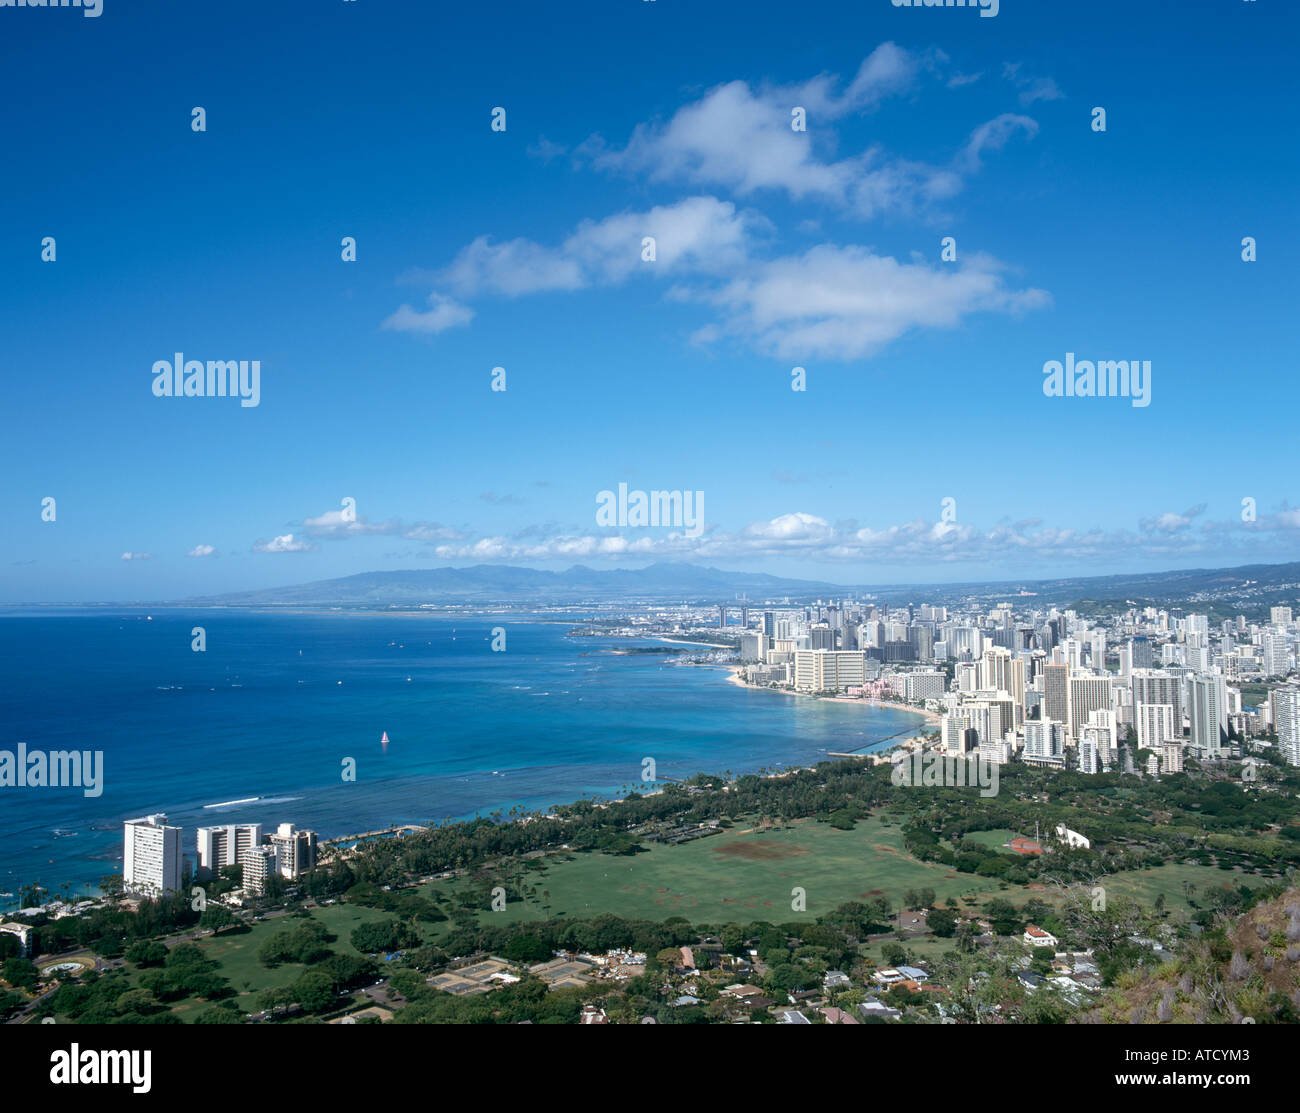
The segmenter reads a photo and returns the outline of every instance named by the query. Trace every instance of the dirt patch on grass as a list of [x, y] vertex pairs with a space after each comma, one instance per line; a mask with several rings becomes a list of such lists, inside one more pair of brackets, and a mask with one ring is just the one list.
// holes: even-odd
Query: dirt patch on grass
[[809, 850], [805, 847], [787, 844], [755, 841], [754, 842], [732, 843], [715, 851], [718, 857], [738, 858], [753, 861], [777, 861], [808, 854]]

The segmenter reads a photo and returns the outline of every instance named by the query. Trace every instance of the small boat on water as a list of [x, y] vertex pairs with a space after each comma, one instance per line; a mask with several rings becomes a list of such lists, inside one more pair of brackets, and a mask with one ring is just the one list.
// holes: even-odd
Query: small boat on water
[[382, 748], [386, 751], [389, 744], [389, 739], [386, 731], [383, 731], [381, 739], [381, 744]]

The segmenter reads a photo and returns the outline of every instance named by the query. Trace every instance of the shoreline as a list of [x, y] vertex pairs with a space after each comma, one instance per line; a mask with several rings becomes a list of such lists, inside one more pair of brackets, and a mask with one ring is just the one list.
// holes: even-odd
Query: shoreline
[[736, 665], [720, 666], [728, 670], [727, 682], [748, 690], [763, 691], [773, 691], [782, 694], [817, 700], [875, 708], [891, 709], [918, 716], [926, 723], [936, 727], [942, 722], [940, 713], [924, 708], [893, 701], [881, 701], [858, 697], [838, 696], [825, 696], [789, 689], [750, 684], [742, 676], [742, 666]]

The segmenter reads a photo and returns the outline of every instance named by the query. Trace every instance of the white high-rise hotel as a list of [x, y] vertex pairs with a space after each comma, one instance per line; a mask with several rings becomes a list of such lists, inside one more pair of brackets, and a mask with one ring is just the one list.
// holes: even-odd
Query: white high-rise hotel
[[168, 826], [166, 814], [159, 813], [126, 821], [124, 838], [123, 885], [125, 891], [142, 895], [157, 896], [179, 891], [181, 887], [183, 857], [181, 844], [182, 828]]
[[1300, 689], [1290, 687], [1277, 690], [1274, 694], [1275, 722], [1279, 750], [1284, 759], [1291, 765], [1300, 765]]
[[201, 827], [197, 829], [198, 864], [201, 876], [207, 878], [219, 876], [221, 869], [239, 864], [241, 852], [245, 849], [258, 846], [262, 840], [262, 828], [260, 824], [232, 824], [228, 825]]

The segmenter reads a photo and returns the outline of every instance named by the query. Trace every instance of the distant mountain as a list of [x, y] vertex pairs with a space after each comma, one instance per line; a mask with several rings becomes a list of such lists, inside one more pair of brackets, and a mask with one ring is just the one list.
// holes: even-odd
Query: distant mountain
[[1300, 563], [1068, 578], [956, 584], [850, 585], [717, 569], [684, 563], [657, 563], [641, 569], [595, 570], [578, 564], [561, 572], [495, 565], [419, 570], [374, 572], [292, 586], [184, 600], [188, 605], [388, 607], [438, 603], [554, 603], [639, 602], [733, 603], [742, 592], [753, 604], [789, 599], [792, 603], [857, 595], [892, 604], [990, 602], [1029, 597], [1041, 605], [1075, 606], [1089, 614], [1124, 609], [1133, 604], [1185, 607], [1214, 615], [1245, 614], [1253, 618], [1266, 613], [1267, 606], [1300, 601]]
[[489, 564], [460, 568], [362, 573], [342, 578], [292, 586], [189, 600], [205, 604], [246, 605], [303, 605], [318, 604], [364, 606], [415, 605], [424, 603], [481, 602], [711, 601], [729, 602], [742, 591], [757, 598], [814, 597], [843, 592], [845, 588], [824, 582], [788, 579], [767, 574], [732, 572], [686, 564], [659, 563], [640, 569], [596, 570], [580, 565], [558, 572]]

